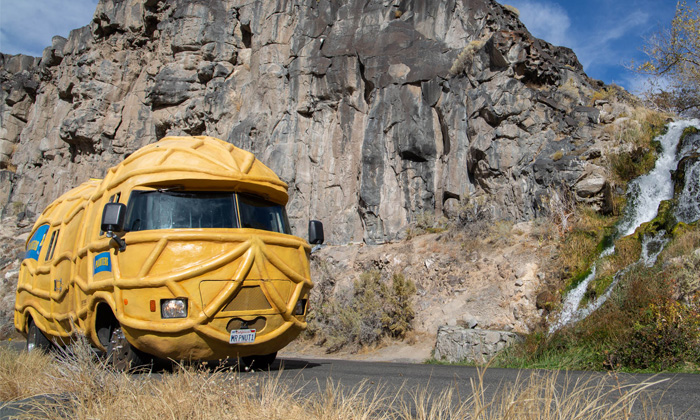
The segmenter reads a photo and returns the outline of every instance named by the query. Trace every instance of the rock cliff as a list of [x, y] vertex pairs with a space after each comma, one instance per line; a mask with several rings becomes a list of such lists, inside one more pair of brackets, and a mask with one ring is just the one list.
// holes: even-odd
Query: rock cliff
[[586, 160], [601, 155], [590, 151], [597, 135], [596, 124], [608, 114], [602, 105], [590, 107], [591, 92], [601, 86], [587, 77], [572, 51], [531, 37], [514, 10], [491, 0], [277, 1], [247, 0], [100, 0], [90, 25], [72, 31], [68, 39], [56, 37], [40, 58], [0, 55], [0, 205], [5, 213], [38, 214], [48, 202], [89, 177], [98, 177], [133, 151], [166, 135], [211, 135], [251, 151], [289, 183], [291, 196], [288, 211], [296, 232], [303, 235], [308, 217], [324, 220], [330, 243], [364, 242], [375, 245], [402, 237], [409, 223], [422, 213], [449, 214], [479, 196], [485, 196], [496, 217], [518, 221], [548, 213], [551, 196], [558, 191], [572, 191], [578, 199], [606, 207], [609, 186], [601, 168]]

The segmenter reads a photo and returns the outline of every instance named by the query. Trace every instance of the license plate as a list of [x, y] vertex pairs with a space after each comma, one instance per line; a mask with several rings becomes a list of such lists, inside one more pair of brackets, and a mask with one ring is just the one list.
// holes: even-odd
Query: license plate
[[243, 329], [239, 330], [231, 330], [229, 342], [230, 344], [247, 343], [252, 343], [255, 341], [256, 333], [256, 329]]

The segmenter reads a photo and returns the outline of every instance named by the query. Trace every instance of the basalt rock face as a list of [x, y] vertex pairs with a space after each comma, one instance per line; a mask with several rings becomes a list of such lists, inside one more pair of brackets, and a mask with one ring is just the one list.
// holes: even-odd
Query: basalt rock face
[[408, 223], [421, 213], [449, 213], [476, 196], [486, 195], [497, 217], [522, 221], [548, 212], [550, 196], [559, 189], [573, 191], [580, 201], [605, 202], [606, 180], [599, 168], [583, 159], [602, 110], [587, 106], [592, 87], [572, 51], [532, 38], [513, 12], [490, 0], [453, 0], [438, 2], [423, 0], [371, 1], [101, 0], [90, 25], [72, 31], [68, 39], [57, 37], [40, 59], [0, 55], [0, 164], [2, 183], [0, 202], [6, 214], [21, 207], [30, 214], [38, 212], [50, 201], [88, 177], [98, 177], [133, 151], [166, 135], [211, 135], [251, 151], [290, 184], [289, 215], [296, 233], [303, 234], [309, 217], [325, 221], [328, 241], [381, 243], [402, 237]]

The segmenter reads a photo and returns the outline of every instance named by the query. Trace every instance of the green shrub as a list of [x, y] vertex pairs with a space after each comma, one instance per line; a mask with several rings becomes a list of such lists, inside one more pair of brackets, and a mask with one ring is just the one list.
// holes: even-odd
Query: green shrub
[[388, 307], [385, 311], [382, 318], [382, 323], [385, 330], [391, 336], [395, 338], [404, 338], [408, 332], [412, 329], [412, 321], [415, 316], [415, 312], [413, 308], [412, 299], [416, 292], [416, 287], [414, 283], [406, 278], [401, 274], [394, 274], [392, 280], [392, 286], [391, 293], [387, 296], [388, 300]]
[[590, 274], [592, 265], [603, 249], [612, 244], [612, 228], [618, 218], [613, 216], [604, 216], [587, 207], [577, 207], [570, 228], [559, 244], [557, 260], [562, 268], [563, 291], [567, 292], [573, 289]]
[[667, 131], [666, 116], [660, 113], [647, 110], [636, 110], [630, 118], [634, 123], [625, 124], [614, 129], [614, 136], [623, 144], [628, 145], [628, 149], [609, 155], [609, 167], [616, 179], [623, 187], [631, 180], [650, 171], [654, 167], [657, 156], [661, 151], [661, 144], [655, 138]]
[[700, 363], [700, 314], [698, 302], [698, 295], [689, 306], [677, 301], [669, 300], [660, 304], [651, 303], [642, 313], [641, 319], [635, 322], [632, 333], [628, 340], [623, 341], [613, 356], [613, 361], [619, 366], [635, 369], [642, 369], [658, 371], [670, 369], [687, 362]]
[[619, 181], [625, 184], [635, 178], [649, 172], [654, 167], [656, 159], [656, 154], [655, 149], [642, 147], [636, 147], [629, 151], [624, 151], [610, 156], [610, 164], [614, 174]]
[[360, 348], [376, 345], [385, 337], [404, 338], [407, 332], [412, 330], [412, 321], [415, 315], [412, 303], [416, 290], [414, 283], [400, 274], [393, 274], [391, 287], [382, 281], [380, 271], [369, 271], [361, 274], [351, 287], [340, 290], [320, 303], [308, 318], [309, 326], [307, 334], [315, 339], [316, 344], [324, 346], [329, 353], [345, 348], [355, 351]]
[[597, 277], [589, 283], [587, 287], [584, 295], [581, 301], [580, 306], [585, 306], [594, 301], [599, 297], [603, 295], [607, 289], [612, 283], [615, 278], [612, 276], [604, 276], [602, 277]]

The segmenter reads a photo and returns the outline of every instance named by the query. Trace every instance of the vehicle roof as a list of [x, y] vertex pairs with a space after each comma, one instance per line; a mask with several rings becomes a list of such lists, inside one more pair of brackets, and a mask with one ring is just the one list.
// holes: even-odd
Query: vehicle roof
[[123, 183], [128, 187], [143, 186], [155, 188], [181, 186], [187, 189], [210, 190], [229, 190], [255, 194], [283, 205], [288, 202], [287, 185], [273, 171], [261, 162], [251, 153], [219, 139], [206, 136], [194, 137], [166, 137], [155, 143], [143, 147], [132, 154], [121, 163], [109, 170], [95, 195], [99, 195]]

